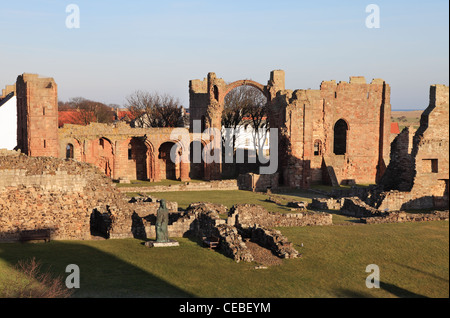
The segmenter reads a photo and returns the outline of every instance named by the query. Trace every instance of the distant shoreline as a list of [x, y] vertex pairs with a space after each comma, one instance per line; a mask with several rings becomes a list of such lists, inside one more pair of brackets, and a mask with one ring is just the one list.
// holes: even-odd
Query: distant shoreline
[[423, 112], [425, 110], [423, 109], [391, 109], [391, 111], [399, 112], [404, 111], [419, 111]]

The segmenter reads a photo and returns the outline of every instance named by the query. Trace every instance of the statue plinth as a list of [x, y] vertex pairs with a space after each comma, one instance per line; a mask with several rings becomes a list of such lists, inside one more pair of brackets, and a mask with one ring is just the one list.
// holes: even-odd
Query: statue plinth
[[163, 242], [151, 241], [145, 242], [145, 246], [150, 247], [168, 247], [179, 246], [179, 242], [171, 240], [167, 242]]

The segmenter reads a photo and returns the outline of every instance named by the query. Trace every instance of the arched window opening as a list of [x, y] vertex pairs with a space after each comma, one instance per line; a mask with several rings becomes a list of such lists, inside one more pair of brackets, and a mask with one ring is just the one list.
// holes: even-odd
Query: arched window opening
[[66, 159], [73, 159], [74, 157], [74, 146], [72, 144], [68, 144], [66, 147]]
[[132, 147], [131, 143], [129, 144], [128, 145], [128, 160], [132, 160], [133, 159], [132, 152]]
[[342, 155], [346, 154], [347, 150], [347, 136], [348, 126], [345, 120], [341, 119], [336, 122], [336, 123], [334, 127], [334, 154], [338, 155]]
[[214, 85], [213, 90], [214, 96], [214, 98], [217, 102], [219, 99], [219, 91], [217, 86], [215, 85]]

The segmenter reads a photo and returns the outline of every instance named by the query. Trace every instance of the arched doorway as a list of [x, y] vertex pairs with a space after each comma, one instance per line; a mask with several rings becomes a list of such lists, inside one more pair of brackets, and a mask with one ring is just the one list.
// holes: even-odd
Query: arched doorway
[[111, 141], [106, 138], [103, 137], [98, 140], [97, 152], [98, 156], [97, 157], [96, 164], [107, 176], [112, 177], [113, 168], [114, 160], [113, 147]]
[[202, 142], [198, 140], [194, 140], [190, 145], [189, 159], [190, 161], [190, 173], [189, 177], [192, 179], [202, 180], [205, 176], [205, 165], [203, 155], [204, 150], [204, 146]]
[[160, 171], [160, 175], [161, 179], [178, 180], [180, 175], [179, 168], [179, 162], [172, 161], [171, 156], [171, 152], [173, 147], [177, 147], [176, 143], [169, 141], [170, 142], [165, 142], [159, 147], [158, 154], [159, 165]]
[[128, 160], [133, 163], [133, 170], [135, 170], [136, 180], [148, 180], [147, 161], [148, 161], [147, 156], [148, 149], [143, 139], [138, 137], [133, 137], [130, 141], [128, 145]]
[[348, 125], [346, 121], [342, 119], [340, 119], [335, 123], [334, 128], [334, 146], [333, 148], [334, 154], [339, 155], [345, 155], [347, 152], [347, 141], [348, 129], [349, 129]]
[[[250, 84], [246, 81], [239, 81], [228, 85], [229, 89], [224, 97], [222, 119], [223, 158], [222, 175], [223, 178], [236, 178], [240, 174], [244, 174], [250, 172], [259, 173], [259, 168], [263, 162], [267, 164], [266, 160], [261, 160], [266, 153], [264, 150], [269, 148], [269, 125], [267, 104], [268, 100], [264, 92], [263, 88]], [[229, 162], [232, 155], [232, 163]]]

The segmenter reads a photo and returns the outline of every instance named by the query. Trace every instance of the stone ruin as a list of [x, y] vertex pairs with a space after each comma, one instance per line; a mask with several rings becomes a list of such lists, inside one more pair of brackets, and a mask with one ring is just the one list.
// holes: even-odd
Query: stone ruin
[[[367, 187], [352, 187], [347, 190], [337, 189], [329, 193], [321, 192], [329, 198], [315, 198], [309, 207], [318, 210], [339, 210], [341, 214], [361, 218], [364, 223], [398, 222], [432, 220], [448, 220], [449, 215], [449, 87], [442, 85], [431, 85], [430, 90], [430, 102], [428, 107], [422, 114], [419, 127], [416, 131], [411, 127], [407, 127], [391, 142], [390, 162], [378, 184]], [[402, 213], [410, 210], [427, 210], [432, 213]]]
[[[303, 213], [283, 215], [269, 212], [263, 207], [256, 205], [242, 204], [234, 205], [231, 209], [219, 204], [200, 202], [193, 203], [183, 212], [174, 214], [169, 223], [169, 232], [171, 237], [181, 237], [185, 236], [194, 237], [200, 240], [204, 237], [217, 237], [220, 242], [218, 248], [222, 253], [238, 262], [243, 261], [252, 262], [254, 258], [244, 242], [248, 240], [269, 250], [275, 255], [281, 258], [297, 258], [300, 254], [294, 248], [292, 243], [278, 231], [272, 227], [288, 226], [332, 225], [332, 215], [325, 213]], [[139, 237], [144, 239], [154, 237], [155, 233], [154, 221], [148, 216], [143, 218]], [[221, 218], [227, 215], [227, 219]]]
[[[195, 149], [212, 150], [211, 138], [207, 134], [194, 132], [194, 122], [200, 123], [201, 133], [206, 128], [216, 128], [220, 130], [225, 97], [232, 89], [248, 85], [260, 91], [267, 99], [268, 110], [267, 119], [271, 128], [278, 129], [278, 150], [272, 152], [270, 162], [277, 163], [277, 174], [245, 175], [240, 178], [242, 187], [256, 190], [283, 186], [307, 188], [316, 183], [340, 183], [350, 180], [357, 183], [372, 183], [379, 179], [389, 159], [390, 121], [390, 85], [381, 79], [373, 79], [370, 83], [360, 76], [351, 76], [348, 81], [323, 81], [318, 89], [286, 89], [284, 70], [272, 70], [266, 85], [250, 80], [238, 80], [230, 83], [210, 72], [204, 80], [193, 79], [189, 83], [189, 95], [190, 131], [186, 130], [186, 137], [173, 137], [173, 128], [138, 128], [121, 121], [112, 124], [92, 123], [86, 125], [64, 124], [60, 128], [58, 106], [58, 85], [54, 79], [27, 73], [19, 75], [16, 80], [15, 91], [17, 98], [17, 149], [30, 156], [47, 156], [64, 159], [69, 158], [95, 165], [108, 176], [121, 182], [129, 180], [143, 180], [160, 181], [166, 179], [174, 179], [186, 182], [191, 179], [220, 180], [228, 178], [227, 163], [210, 162], [190, 163], [182, 157], [188, 158]], [[175, 146], [182, 149], [177, 160], [171, 160], [170, 151]], [[233, 177], [241, 173], [234, 165]]]
[[[60, 159], [49, 157], [30, 157], [15, 151], [7, 151], [1, 150], [0, 158], [0, 241], [18, 241], [23, 231], [50, 230], [51, 240], [88, 240], [101, 238], [110, 239], [131, 237], [149, 239], [156, 237], [155, 225], [159, 199], [152, 197], [127, 197], [117, 189], [114, 183], [95, 166], [70, 159]], [[199, 239], [204, 237], [215, 236], [220, 239], [219, 250], [225, 255], [237, 261], [250, 261], [254, 259], [250, 251], [246, 246], [245, 240], [249, 240], [267, 249], [280, 258], [296, 258], [299, 254], [290, 241], [272, 227], [286, 226], [330, 225], [333, 221], [330, 214], [305, 212], [286, 214], [270, 213], [261, 206], [244, 204], [234, 206], [230, 209], [222, 205], [209, 203], [193, 203], [185, 211], [180, 211], [176, 202], [167, 202], [169, 213], [169, 224], [168, 229], [170, 237], [179, 237], [190, 236]]]

